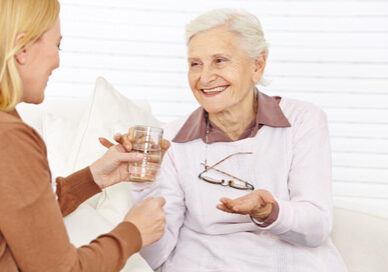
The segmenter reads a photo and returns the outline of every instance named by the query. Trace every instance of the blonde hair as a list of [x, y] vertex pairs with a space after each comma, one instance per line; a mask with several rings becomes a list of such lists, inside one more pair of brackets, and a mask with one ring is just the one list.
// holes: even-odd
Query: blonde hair
[[[22, 84], [16, 64], [15, 55], [18, 51], [39, 39], [42, 35], [54, 25], [58, 19], [60, 6], [58, 0], [1, 0], [0, 3], [0, 92], [0, 111], [12, 111], [18, 102], [19, 103], [22, 96]], [[16, 37], [22, 33], [26, 35], [15, 44]]]

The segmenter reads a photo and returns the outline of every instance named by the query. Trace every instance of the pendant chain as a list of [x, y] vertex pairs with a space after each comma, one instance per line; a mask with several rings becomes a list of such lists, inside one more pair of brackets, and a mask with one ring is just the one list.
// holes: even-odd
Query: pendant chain
[[209, 168], [208, 167], [207, 161], [208, 149], [208, 140], [210, 128], [210, 124], [208, 116], [206, 116], [206, 127], [205, 144], [205, 169]]

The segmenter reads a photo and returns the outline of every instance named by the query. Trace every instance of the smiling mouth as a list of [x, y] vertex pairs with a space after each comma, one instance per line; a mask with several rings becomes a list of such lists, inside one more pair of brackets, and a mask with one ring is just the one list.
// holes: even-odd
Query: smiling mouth
[[203, 93], [208, 94], [216, 94], [224, 91], [228, 86], [220, 86], [222, 87], [217, 87], [210, 89], [200, 89]]

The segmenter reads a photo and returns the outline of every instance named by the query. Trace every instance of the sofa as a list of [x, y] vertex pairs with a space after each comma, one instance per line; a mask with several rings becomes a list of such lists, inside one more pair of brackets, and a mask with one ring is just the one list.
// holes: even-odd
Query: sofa
[[[88, 165], [101, 155], [106, 150], [98, 143], [98, 137], [102, 136], [111, 139], [116, 132], [126, 132], [130, 126], [140, 124], [163, 127], [163, 123], [155, 118], [148, 103], [144, 101], [133, 101], [122, 95], [104, 78], [98, 77], [94, 89], [88, 99], [50, 99], [39, 105], [20, 104], [17, 108], [23, 120], [36, 129], [45, 141], [47, 146], [49, 162], [53, 177], [60, 176], [65, 176]], [[333, 241], [339, 250], [350, 272], [388, 272], [388, 260], [385, 256], [388, 252], [388, 218], [382, 218], [341, 207], [334, 206]], [[120, 222], [132, 205], [131, 196], [131, 184], [124, 182], [105, 189], [99, 194], [89, 199], [71, 214], [63, 218], [72, 243], [76, 246], [80, 246], [89, 242], [100, 234], [110, 231], [114, 226]], [[134, 254], [121, 271], [142, 272], [153, 271], [139, 254]]]

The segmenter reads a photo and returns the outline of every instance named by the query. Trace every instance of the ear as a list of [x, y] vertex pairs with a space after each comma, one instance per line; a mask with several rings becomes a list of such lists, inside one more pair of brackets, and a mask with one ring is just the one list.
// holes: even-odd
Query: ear
[[264, 70], [266, 62], [266, 56], [264, 55], [262, 55], [254, 59], [253, 69], [252, 80], [255, 83], [259, 82], [264, 72]]
[[[19, 65], [24, 65], [26, 63], [27, 59], [27, 51], [26, 47], [23, 47], [16, 52], [15, 57], [16, 60]], [[21, 40], [25, 37], [25, 33], [21, 33], [17, 35], [14, 42], [15, 45]]]

